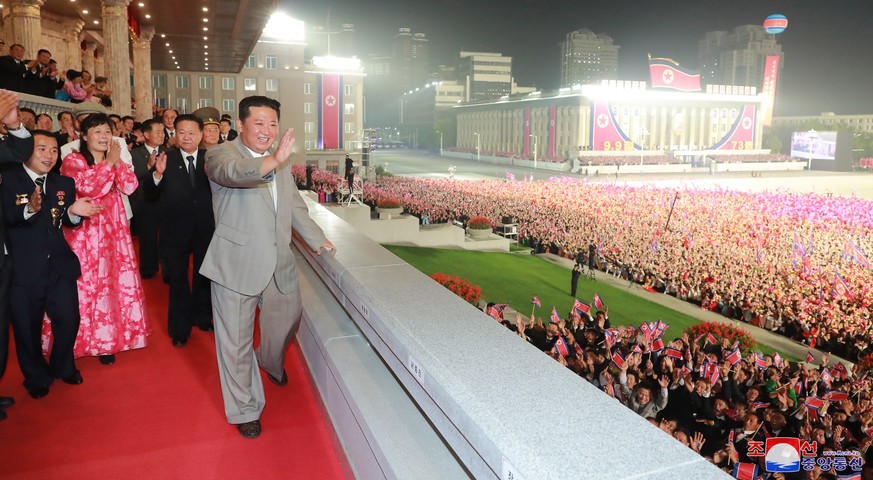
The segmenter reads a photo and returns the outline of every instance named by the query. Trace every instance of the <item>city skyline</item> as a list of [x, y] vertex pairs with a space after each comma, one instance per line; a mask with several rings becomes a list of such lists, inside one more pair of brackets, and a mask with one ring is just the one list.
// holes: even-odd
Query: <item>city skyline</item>
[[866, 61], [873, 46], [873, 32], [864, 25], [865, 3], [861, 0], [842, 0], [835, 6], [805, 0], [790, 4], [780, 2], [743, 0], [716, 4], [678, 0], [668, 3], [642, 4], [628, 0], [576, 2], [522, 0], [470, 2], [456, 0], [428, 3], [375, 0], [368, 2], [333, 0], [318, 2], [308, 1], [279, 4], [284, 11], [313, 25], [324, 24], [329, 18], [331, 25], [354, 22], [361, 53], [389, 53], [390, 40], [399, 27], [411, 27], [413, 31], [425, 33], [430, 41], [432, 65], [445, 64], [454, 65], [461, 50], [499, 52], [513, 57], [513, 72], [518, 84], [550, 89], [558, 87], [560, 74], [560, 43], [567, 33], [583, 27], [610, 35], [620, 47], [618, 79], [648, 80], [647, 55], [668, 56], [691, 68], [698, 68], [697, 43], [707, 31], [728, 30], [743, 24], [760, 25], [768, 14], [781, 13], [788, 17], [789, 27], [778, 39], [785, 53], [776, 108], [777, 115], [811, 114], [829, 110], [844, 114], [873, 112], [873, 96], [866, 95], [873, 72], [873, 65]]

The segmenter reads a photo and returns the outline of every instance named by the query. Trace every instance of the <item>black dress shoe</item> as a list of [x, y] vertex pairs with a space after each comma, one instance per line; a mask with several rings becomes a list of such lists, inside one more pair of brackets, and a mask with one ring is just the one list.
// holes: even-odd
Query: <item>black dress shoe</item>
[[283, 386], [287, 385], [288, 381], [288, 377], [286, 372], [283, 368], [282, 376], [280, 380], [268, 373], [267, 374], [268, 379], [273, 383], [278, 386]]
[[99, 358], [101, 364], [106, 365], [110, 365], [115, 363], [115, 356], [114, 354], [110, 354], [108, 355], [100, 355]]
[[61, 379], [64, 383], [72, 385], [79, 385], [83, 383], [83, 378], [80, 372], [77, 370], [71, 375], [67, 377]]
[[252, 439], [257, 437], [261, 434], [262, 428], [259, 420], [254, 420], [254, 421], [238, 424], [237, 427], [240, 434], [245, 438]]
[[172, 342], [173, 346], [176, 347], [182, 347], [186, 345], [187, 343], [187, 339], [178, 339], [174, 338]]
[[202, 331], [207, 332], [213, 332], [214, 328], [213, 324], [209, 323], [209, 324], [202, 325], [198, 325], [197, 328]]
[[49, 386], [41, 386], [43, 387], [38, 387], [28, 390], [28, 392], [33, 399], [39, 399], [44, 397], [48, 395], [49, 391]]
[[3, 409], [8, 408], [14, 405], [15, 404], [15, 400], [11, 397], [0, 396], [0, 409]]

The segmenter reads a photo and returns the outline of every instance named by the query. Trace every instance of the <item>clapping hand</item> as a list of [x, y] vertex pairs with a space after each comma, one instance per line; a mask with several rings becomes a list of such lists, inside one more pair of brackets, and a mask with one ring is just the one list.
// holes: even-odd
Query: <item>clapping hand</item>
[[154, 165], [155, 171], [158, 175], [159, 179], [165, 173], [167, 164], [167, 156], [165, 152], [162, 152], [154, 156]]
[[104, 206], [93, 202], [90, 197], [81, 197], [74, 202], [69, 208], [69, 212], [80, 217], [89, 217], [98, 213], [103, 210]]
[[121, 150], [121, 146], [113, 139], [111, 139], [109, 149], [106, 155], [106, 160], [109, 165], [114, 167], [119, 163], [120, 159]]
[[18, 107], [19, 99], [18, 94], [7, 90], [0, 90], [0, 118], [2, 118], [2, 123], [8, 128], [19, 128], [20, 125]]
[[41, 210], [42, 202], [42, 192], [41, 187], [37, 184], [33, 193], [29, 196], [27, 207], [31, 212], [36, 213]]

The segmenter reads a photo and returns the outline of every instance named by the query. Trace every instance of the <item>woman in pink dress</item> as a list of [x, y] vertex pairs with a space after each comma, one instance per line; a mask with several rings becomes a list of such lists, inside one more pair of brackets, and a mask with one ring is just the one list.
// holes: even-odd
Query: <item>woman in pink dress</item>
[[84, 219], [81, 228], [65, 230], [65, 236], [80, 260], [83, 273], [77, 283], [78, 287], [81, 321], [74, 350], [75, 357], [100, 356], [101, 363], [107, 365], [115, 362], [114, 353], [144, 347], [150, 330], [145, 314], [144, 296], [121, 194], [132, 194], [138, 185], [133, 167], [120, 160], [121, 147], [112, 137], [109, 117], [104, 114], [92, 114], [82, 122], [80, 151], [69, 154], [63, 160], [61, 174], [74, 178], [77, 196], [88, 197], [105, 208], [100, 214]]

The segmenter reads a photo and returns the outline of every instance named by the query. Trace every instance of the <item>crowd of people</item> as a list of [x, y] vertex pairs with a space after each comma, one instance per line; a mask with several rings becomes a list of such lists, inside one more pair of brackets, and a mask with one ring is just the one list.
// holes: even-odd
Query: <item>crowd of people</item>
[[[279, 103], [267, 97], [250, 96], [240, 101], [240, 133], [230, 128], [231, 122], [210, 106], [181, 116], [171, 109], [141, 123], [109, 113], [97, 102], [83, 102], [57, 116], [61, 129], [52, 133], [52, 118], [19, 107], [18, 93], [0, 89], [0, 158], [3, 180], [0, 184], [0, 241], [6, 248], [5, 262], [0, 261], [0, 376], [4, 372], [10, 323], [26, 391], [34, 400], [47, 396], [55, 379], [74, 386], [85, 381], [75, 363], [84, 356], [99, 357], [101, 364], [112, 365], [120, 352], [146, 347], [153, 326], [147, 315], [142, 281], [161, 273], [168, 284], [167, 331], [174, 347], [185, 347], [193, 328], [215, 333], [220, 377], [228, 419], [246, 439], [259, 436], [264, 399], [259, 367], [280, 387], [288, 382], [283, 366], [285, 351], [295, 324], [293, 312], [301, 310], [290, 244], [291, 228], [304, 235], [314, 250], [334, 248], [300, 206], [287, 164], [294, 141], [289, 129], [274, 152], [269, 151], [278, 136]], [[260, 348], [253, 349], [254, 307], [260, 306]], [[15, 401], [10, 397], [0, 397], [0, 421]], [[139, 237], [140, 261], [135, 253], [131, 230]], [[273, 252], [264, 253], [262, 242], [270, 242]], [[253, 241], [241, 241], [239, 236], [252, 234]], [[260, 190], [266, 198], [249, 195]]]
[[610, 327], [607, 305], [593, 315], [574, 308], [567, 320], [553, 317], [547, 323], [532, 314], [528, 319], [518, 313], [513, 322], [503, 318], [503, 311], [490, 303], [485, 311], [516, 334], [677, 440], [737, 478], [757, 479], [772, 468], [765, 451], [768, 437], [787, 437], [798, 439], [797, 472], [773, 473], [763, 478], [783, 480], [833, 480], [861, 472], [863, 466], [873, 460], [873, 410], [871, 380], [856, 366], [851, 371], [825, 354], [818, 358], [808, 357], [806, 363], [785, 361], [778, 353], [766, 356], [752, 351], [745, 358], [728, 339], [707, 335], [692, 339], [686, 332], [670, 343], [661, 338], [669, 325], [659, 321], [640, 326]]
[[25, 47], [20, 44], [14, 44], [9, 47], [8, 55], [0, 56], [0, 89], [30, 94], [43, 97], [78, 103], [89, 101], [99, 103], [107, 107], [112, 107], [111, 95], [112, 91], [108, 86], [106, 77], [98, 76], [94, 79], [88, 70], [78, 71], [73, 69], [63, 70], [59, 68], [50, 51], [45, 49], [38, 50], [36, 59], [25, 59]]
[[707, 309], [775, 331], [854, 361], [870, 350], [871, 327], [870, 306], [873, 301], [872, 272], [865, 252], [873, 252], [873, 202], [857, 198], [781, 192], [749, 193], [714, 188], [707, 190], [681, 190], [596, 183], [563, 177], [534, 182], [502, 181], [462, 181], [401, 177], [384, 177], [365, 185], [364, 200], [375, 204], [384, 197], [399, 200], [409, 213], [428, 217], [431, 223], [457, 221], [483, 214], [496, 224], [505, 216], [519, 222], [519, 236], [541, 252], [546, 250], [572, 257], [594, 244], [599, 268], [658, 291], [698, 304]]

